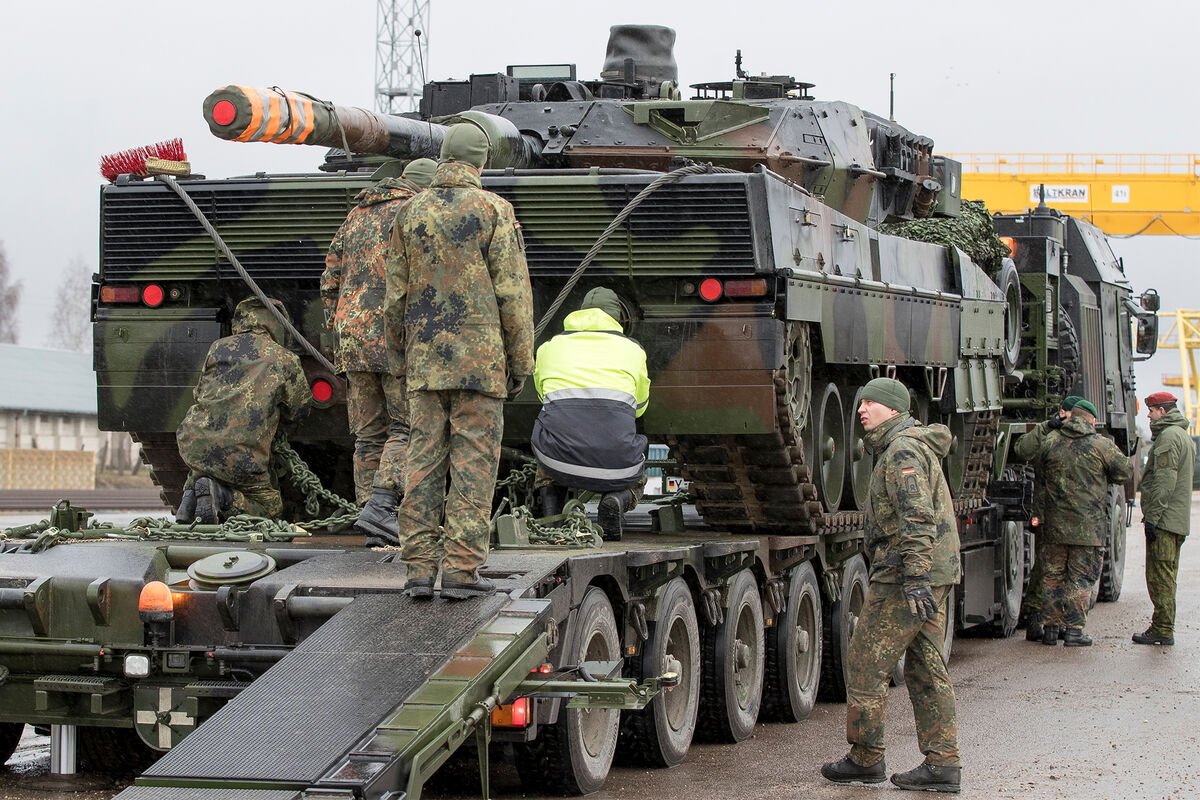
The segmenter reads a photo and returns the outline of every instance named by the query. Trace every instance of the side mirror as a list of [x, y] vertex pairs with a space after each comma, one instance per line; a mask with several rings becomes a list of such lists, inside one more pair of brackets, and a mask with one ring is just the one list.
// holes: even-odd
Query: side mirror
[[1158, 317], [1153, 314], [1142, 314], [1137, 317], [1136, 352], [1145, 357], [1137, 360], [1147, 360], [1156, 353], [1158, 341]]
[[1160, 311], [1161, 299], [1156, 290], [1150, 289], [1143, 293], [1139, 298], [1142, 309], [1152, 312]]

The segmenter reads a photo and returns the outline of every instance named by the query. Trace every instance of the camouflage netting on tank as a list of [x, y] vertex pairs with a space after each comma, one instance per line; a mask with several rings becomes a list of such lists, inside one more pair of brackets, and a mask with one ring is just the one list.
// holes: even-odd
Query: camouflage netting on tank
[[878, 226], [881, 232], [914, 240], [956, 247], [965, 252], [971, 260], [993, 278], [1000, 272], [1002, 259], [1009, 256], [1009, 249], [999, 239], [987, 209], [981, 201], [963, 201], [961, 216], [954, 218], [929, 218], [900, 223], [888, 223]]

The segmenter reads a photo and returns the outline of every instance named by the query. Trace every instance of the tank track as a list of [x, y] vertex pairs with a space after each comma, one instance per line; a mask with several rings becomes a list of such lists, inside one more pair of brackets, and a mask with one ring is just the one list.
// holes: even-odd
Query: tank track
[[188, 468], [180, 456], [175, 434], [171, 433], [131, 433], [131, 439], [141, 444], [141, 460], [149, 469], [152, 480], [160, 489], [160, 495], [164, 504], [173, 509], [177, 509], [182, 496], [182, 488], [188, 474]]
[[[774, 375], [777, 429], [773, 434], [733, 435], [677, 435], [669, 438], [700, 515], [709, 527], [737, 533], [828, 534], [860, 529], [865, 519], [861, 511], [825, 512], [806, 460], [802, 422], [797, 421], [796, 409], [807, 408], [808, 403], [793, 396], [793, 383], [786, 365]], [[969, 414], [963, 485], [955, 504], [956, 511], [964, 512], [983, 505], [990, 476], [999, 417], [998, 412], [986, 411]], [[796, 340], [807, 343], [807, 334]]]

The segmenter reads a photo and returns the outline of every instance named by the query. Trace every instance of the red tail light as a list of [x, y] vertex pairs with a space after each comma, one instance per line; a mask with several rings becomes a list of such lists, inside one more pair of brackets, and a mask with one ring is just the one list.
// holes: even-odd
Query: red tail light
[[333, 397], [333, 387], [330, 382], [322, 378], [318, 378], [311, 383], [310, 388], [312, 397], [315, 402], [319, 404], [329, 403]]
[[723, 291], [721, 282], [715, 278], [707, 278], [701, 282], [699, 289], [699, 294], [701, 298], [707, 302], [714, 302], [722, 297]]
[[161, 306], [165, 299], [165, 293], [161, 285], [155, 284], [149, 284], [142, 289], [141, 294], [141, 299], [144, 305], [153, 308]]

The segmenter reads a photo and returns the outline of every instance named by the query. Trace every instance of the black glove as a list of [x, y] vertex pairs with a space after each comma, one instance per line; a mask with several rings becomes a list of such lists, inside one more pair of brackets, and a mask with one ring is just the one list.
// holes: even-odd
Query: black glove
[[929, 622], [938, 616], [939, 610], [933, 596], [930, 584], [925, 576], [918, 577], [906, 577], [903, 590], [911, 613], [923, 622]]
[[528, 376], [514, 376], [510, 375], [507, 380], [507, 400], [512, 401], [520, 394], [524, 387]]
[[1155, 540], [1157, 532], [1156, 525], [1147, 520], [1144, 520], [1144, 526], [1146, 539], [1148, 544], [1152, 544]]

